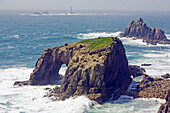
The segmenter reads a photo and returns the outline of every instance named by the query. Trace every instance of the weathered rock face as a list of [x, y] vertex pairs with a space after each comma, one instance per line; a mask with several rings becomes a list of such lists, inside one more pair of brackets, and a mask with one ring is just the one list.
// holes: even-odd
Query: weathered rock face
[[167, 39], [164, 33], [164, 31], [158, 28], [154, 28], [152, 29], [146, 25], [146, 23], [142, 20], [144, 19], [139, 18], [141, 19], [137, 20], [137, 22], [136, 22], [132, 20], [125, 30], [124, 31], [124, 32], [120, 34], [120, 37], [134, 37], [138, 39], [142, 39], [143, 41], [149, 43], [147, 44], [151, 44], [156, 45], [157, 43], [162, 44], [170, 44], [170, 40]]
[[139, 97], [144, 98], [158, 98], [165, 99], [167, 91], [170, 89], [170, 80], [166, 80], [159, 78], [155, 78], [155, 79], [147, 75], [145, 75], [139, 85], [140, 88]]
[[[28, 81], [23, 82], [32, 85], [40, 85], [51, 84], [58, 80], [62, 78], [58, 73], [60, 68], [62, 64], [66, 64], [67, 68], [66, 72], [64, 76], [60, 87], [56, 87], [46, 95], [49, 96], [53, 96], [57, 100], [63, 100], [72, 96], [81, 95], [86, 95], [89, 99], [97, 101], [98, 103], [102, 103], [106, 101], [112, 97], [112, 93], [115, 92], [114, 98], [118, 98], [123, 91], [125, 91], [128, 86], [131, 82], [131, 80], [128, 68], [128, 62], [125, 54], [125, 50], [123, 46], [121, 41], [117, 38], [97, 38], [99, 39], [94, 39], [82, 41], [65, 46], [58, 47], [51, 49], [46, 49], [45, 51], [38, 60], [35, 68]], [[26, 85], [22, 82], [17, 82], [14, 84], [22, 85]], [[103, 43], [107, 43], [106, 42], [110, 44], [103, 47]], [[99, 46], [99, 49], [88, 49], [90, 48], [94, 48]], [[105, 42], [101, 43], [101, 47], [98, 43], [107, 40]]]
[[156, 78], [155, 79], [151, 77], [148, 75], [144, 75], [142, 80], [136, 88], [136, 90], [133, 90], [129, 92], [124, 93], [131, 96], [132, 96], [136, 98], [158, 98], [165, 99], [166, 97], [166, 95], [168, 91], [170, 88], [170, 80], [166, 79]]
[[158, 113], [170, 113], [170, 90], [168, 90], [166, 97], [166, 103], [161, 105], [161, 107], [159, 109]]

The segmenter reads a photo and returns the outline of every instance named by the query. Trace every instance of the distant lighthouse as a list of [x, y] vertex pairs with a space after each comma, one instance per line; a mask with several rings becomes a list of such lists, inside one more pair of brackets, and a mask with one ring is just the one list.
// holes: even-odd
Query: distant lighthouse
[[70, 12], [70, 13], [74, 13], [72, 11], [72, 6]]

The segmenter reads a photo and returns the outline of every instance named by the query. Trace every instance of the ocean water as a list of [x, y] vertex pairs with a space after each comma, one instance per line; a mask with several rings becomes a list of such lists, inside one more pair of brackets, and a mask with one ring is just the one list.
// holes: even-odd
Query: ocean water
[[[170, 38], [170, 15], [166, 14], [158, 15], [160, 14], [148, 15], [147, 14], [139, 15], [130, 14], [124, 15], [89, 15], [49, 16], [32, 16], [26, 15], [24, 16], [16, 14], [0, 14], [0, 113], [52, 113], [56, 112], [61, 113], [154, 113], [158, 111], [160, 104], [165, 102], [165, 100], [157, 99], [134, 99], [131, 97], [124, 95], [122, 95], [117, 101], [107, 102], [103, 105], [99, 105], [91, 101], [87, 98], [85, 96], [81, 96], [76, 98], [71, 98], [64, 101], [52, 101], [47, 98], [43, 98], [43, 95], [47, 92], [43, 89], [47, 87], [52, 88], [56, 86], [25, 86], [21, 87], [13, 86], [13, 82], [20, 80], [28, 80], [30, 74], [33, 70], [37, 60], [44, 51], [45, 48], [52, 48], [56, 46], [60, 46], [66, 43], [70, 44], [71, 43], [84, 39], [95, 38], [103, 36], [118, 36], [118, 34], [122, 32], [132, 19], [136, 20], [141, 16], [147, 24], [149, 26], [163, 29], [167, 37]], [[126, 54], [130, 65], [131, 64], [140, 65], [144, 63], [149, 63], [153, 65], [145, 67], [146, 73], [154, 77], [159, 77], [166, 73], [170, 73], [170, 45], [148, 45], [140, 40], [134, 40], [125, 38], [121, 38], [126, 50]], [[60, 72], [61, 74], [65, 74], [66, 66], [62, 66]], [[143, 79], [140, 76], [137, 80]], [[96, 104], [93, 107], [92, 104]]]

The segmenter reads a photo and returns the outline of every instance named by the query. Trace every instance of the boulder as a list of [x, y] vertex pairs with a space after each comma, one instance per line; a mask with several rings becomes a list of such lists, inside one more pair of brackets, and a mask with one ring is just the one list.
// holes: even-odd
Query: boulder
[[[52, 49], [47, 49], [41, 56], [38, 60], [35, 68], [33, 72], [30, 76], [30, 79], [27, 81], [28, 85], [43, 85], [52, 84], [57, 81], [63, 79], [60, 87], [57, 86], [53, 89], [48, 92], [45, 97], [51, 97], [55, 100], [64, 100], [67, 98], [75, 96], [86, 95], [90, 99], [95, 101], [99, 103], [103, 103], [111, 98], [113, 92], [115, 93], [113, 99], [117, 99], [121, 94], [123, 92], [128, 88], [128, 86], [131, 82], [131, 78], [129, 72], [128, 66], [128, 62], [125, 54], [125, 50], [123, 44], [118, 38], [114, 37], [99, 37], [101, 38], [83, 40], [66, 46], [56, 47]], [[66, 64], [67, 68], [66, 72], [62, 79], [58, 72], [62, 64]]]
[[153, 64], [141, 64], [141, 66], [151, 66]]
[[165, 73], [167, 74], [160, 76], [167, 79], [168, 78], [170, 78], [170, 74], [169, 73]]
[[140, 67], [141, 66], [134, 65], [130, 65], [129, 68], [129, 72], [132, 77], [133, 75], [133, 78], [144, 75], [145, 73], [145, 69]]
[[139, 20], [138, 19], [136, 23], [133, 19], [125, 29], [124, 32], [120, 34], [120, 37], [135, 37], [135, 39], [141, 39], [148, 44], [156, 45], [157, 43], [162, 44], [170, 44], [170, 40], [168, 39], [167, 38], [164, 33], [164, 31], [159, 28], [154, 28], [152, 29], [146, 25], [146, 24], [143, 20], [141, 17]]

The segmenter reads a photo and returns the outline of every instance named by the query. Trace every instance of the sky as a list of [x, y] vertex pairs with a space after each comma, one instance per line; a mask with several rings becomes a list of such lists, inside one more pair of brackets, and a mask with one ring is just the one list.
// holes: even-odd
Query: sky
[[70, 9], [71, 5], [72, 6], [74, 10], [120, 10], [125, 11], [123, 10], [141, 11], [170, 11], [170, 0], [0, 0], [0, 10], [63, 10]]

